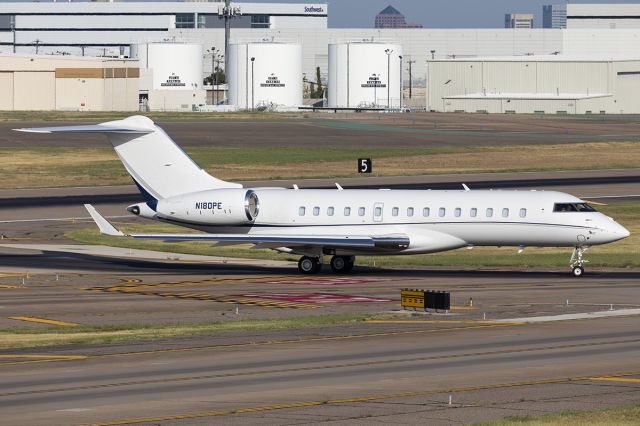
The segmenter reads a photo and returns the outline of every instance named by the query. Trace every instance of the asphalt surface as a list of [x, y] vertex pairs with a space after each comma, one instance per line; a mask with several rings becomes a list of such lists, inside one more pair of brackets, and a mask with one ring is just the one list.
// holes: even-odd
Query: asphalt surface
[[[627, 141], [640, 139], [640, 117], [632, 116], [557, 117], [553, 116], [419, 113], [411, 114], [341, 114], [307, 113], [284, 119], [261, 119], [258, 115], [255, 119], [235, 120], [186, 119], [180, 120], [160, 119], [156, 121], [171, 135], [176, 136], [182, 146], [259, 147], [278, 146], [341, 147], [347, 146], [386, 147], [392, 145], [398, 147], [445, 147], [548, 144], [602, 141]], [[26, 127], [39, 127], [76, 124], [92, 124], [96, 122], [79, 122], [8, 121], [0, 123], [0, 147], [42, 146], [46, 147], [73, 146], [105, 146], [104, 137], [91, 135], [49, 135], [46, 139], [39, 135], [21, 134], [19, 138], [10, 129]]]
[[[0, 408], [4, 425], [90, 424], [215, 424], [357, 424], [386, 423], [447, 425], [519, 415], [537, 415], [571, 409], [593, 409], [640, 403], [640, 367], [636, 359], [640, 346], [638, 271], [600, 271], [578, 280], [561, 271], [460, 271], [449, 269], [358, 269], [346, 278], [327, 274], [307, 278], [292, 274], [288, 264], [251, 269], [234, 265], [136, 259], [46, 251], [0, 248], [1, 328], [30, 326], [69, 328], [8, 318], [20, 316], [80, 324], [127, 324], [192, 323], [347, 313], [391, 313], [393, 320], [385, 322], [359, 322], [302, 328], [209, 333], [195, 337], [179, 337], [106, 344], [91, 344], [0, 351]], [[452, 293], [454, 307], [448, 314], [415, 314], [399, 311], [399, 289], [406, 286], [446, 289]], [[502, 319], [610, 311], [635, 308], [634, 314], [617, 317], [531, 324], [495, 321]], [[8, 274], [28, 270], [29, 276]], [[296, 296], [286, 300], [269, 297]]]

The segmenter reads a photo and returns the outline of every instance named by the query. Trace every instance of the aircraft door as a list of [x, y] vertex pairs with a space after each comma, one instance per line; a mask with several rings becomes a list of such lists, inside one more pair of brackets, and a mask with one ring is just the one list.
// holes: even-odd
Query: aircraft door
[[373, 221], [376, 222], [381, 222], [383, 221], [383, 217], [384, 205], [383, 203], [374, 203], [373, 214]]

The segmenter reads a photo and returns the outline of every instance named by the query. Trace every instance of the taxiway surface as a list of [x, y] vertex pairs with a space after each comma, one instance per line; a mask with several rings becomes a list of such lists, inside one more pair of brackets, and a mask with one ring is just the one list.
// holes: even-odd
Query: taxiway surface
[[[35, 349], [13, 349], [0, 352], [2, 423], [11, 425], [92, 424], [291, 424], [392, 422], [406, 424], [455, 424], [518, 415], [534, 415], [569, 409], [590, 409], [640, 402], [640, 366], [636, 360], [640, 345], [640, 302], [639, 273], [634, 271], [601, 271], [577, 280], [561, 272], [458, 271], [446, 269], [380, 270], [363, 268], [347, 278], [328, 275], [305, 277], [290, 274], [287, 264], [240, 266], [232, 263], [164, 260], [126, 259], [104, 255], [74, 255], [55, 248], [43, 255], [37, 250], [3, 247], [0, 258], [5, 274], [0, 279], [2, 328], [36, 325], [69, 329], [69, 324], [178, 324], [345, 313], [392, 313], [387, 319], [300, 328], [241, 331], [95, 345], [87, 344]], [[407, 286], [445, 289], [452, 292], [454, 308], [446, 314], [413, 314], [399, 311], [399, 289]], [[600, 312], [615, 316], [604, 318], [572, 319], [579, 312]], [[546, 323], [523, 323], [522, 317], [550, 317], [565, 316]], [[29, 266], [30, 276], [8, 274]], [[33, 318], [53, 321], [47, 324], [33, 322]]]

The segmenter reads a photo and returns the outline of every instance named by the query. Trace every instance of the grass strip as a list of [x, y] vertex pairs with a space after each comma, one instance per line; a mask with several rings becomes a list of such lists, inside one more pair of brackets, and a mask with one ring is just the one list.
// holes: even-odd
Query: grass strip
[[640, 405], [632, 405], [621, 407], [591, 411], [567, 411], [555, 414], [550, 414], [542, 416], [514, 416], [495, 421], [479, 423], [473, 423], [473, 426], [587, 426], [635, 426], [640, 425]]
[[[355, 144], [337, 148], [315, 147], [256, 147], [244, 148], [207, 146], [185, 147], [188, 154], [212, 175], [225, 180], [253, 180], [344, 177], [356, 177], [355, 164], [357, 158], [366, 156], [374, 159], [375, 174], [381, 176], [403, 176], [427, 174], [476, 173], [632, 168], [636, 168], [640, 162], [640, 144], [633, 142], [595, 142], [585, 143], [529, 146], [525, 156], [521, 146], [470, 147], [446, 148], [372, 148]], [[0, 166], [0, 188], [26, 188], [130, 184], [131, 180], [111, 147], [48, 147], [0, 148], [0, 155], [4, 160]]]
[[172, 323], [157, 323], [141, 324], [137, 323], [98, 325], [81, 325], [71, 328], [33, 327], [22, 327], [0, 328], [0, 349], [41, 347], [56, 345], [85, 344], [105, 344], [124, 341], [155, 339], [185, 336], [207, 335], [245, 331], [296, 329], [334, 325], [365, 321], [383, 316], [370, 314], [328, 314], [322, 315], [264, 319], [241, 320], [235, 319], [224, 321], [204, 322], [188, 324]]
[[[527, 248], [523, 254], [517, 254], [517, 247], [478, 247], [472, 250], [464, 248], [447, 252], [421, 255], [397, 256], [358, 257], [356, 264], [366, 266], [441, 266], [464, 267], [524, 267], [553, 268], [567, 267], [571, 252], [571, 248]], [[171, 242], [140, 240], [100, 235], [95, 226], [66, 232], [65, 236], [77, 242], [127, 248], [178, 253], [256, 259], [283, 260], [297, 261], [298, 257], [279, 253], [269, 250], [255, 250], [246, 245], [226, 247], [212, 247], [210, 242]], [[615, 243], [594, 247], [587, 253], [588, 267], [613, 267], [617, 268], [640, 267], [640, 204], [616, 204], [598, 207], [601, 212], [610, 216], [630, 230], [631, 236]], [[183, 228], [156, 223], [141, 225], [128, 225], [120, 227], [123, 231], [133, 233], [172, 233], [185, 232]]]

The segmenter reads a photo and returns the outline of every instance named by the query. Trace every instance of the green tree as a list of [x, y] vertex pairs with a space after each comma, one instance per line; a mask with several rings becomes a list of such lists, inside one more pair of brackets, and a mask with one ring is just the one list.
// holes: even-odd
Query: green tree
[[324, 89], [322, 85], [321, 78], [320, 67], [316, 67], [316, 83], [317, 83], [315, 92], [312, 95], [312, 97], [317, 98], [323, 98], [324, 96]]

